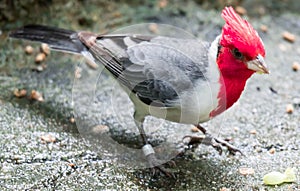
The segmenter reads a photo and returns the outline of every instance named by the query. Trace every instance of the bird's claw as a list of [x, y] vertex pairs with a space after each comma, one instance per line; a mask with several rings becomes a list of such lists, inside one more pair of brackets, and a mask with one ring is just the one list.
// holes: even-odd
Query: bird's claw
[[195, 136], [189, 135], [184, 137], [183, 139], [186, 145], [202, 144], [209, 145], [216, 149], [219, 153], [221, 155], [223, 151], [222, 145], [224, 147], [226, 147], [230, 154], [234, 155], [237, 153], [244, 154], [238, 148], [232, 145], [227, 141], [216, 138], [206, 133], [205, 135], [201, 136]]
[[[176, 179], [174, 178], [176, 178], [173, 172], [169, 171], [171, 170], [167, 168], [161, 163], [163, 162], [159, 160], [155, 155], [155, 153], [153, 153], [146, 156], [146, 157], [151, 168], [153, 172], [153, 176], [154, 175], [158, 172], [160, 172], [167, 176], [168, 177]], [[174, 161], [168, 161], [170, 162], [166, 162], [173, 166], [177, 166], [176, 165]]]

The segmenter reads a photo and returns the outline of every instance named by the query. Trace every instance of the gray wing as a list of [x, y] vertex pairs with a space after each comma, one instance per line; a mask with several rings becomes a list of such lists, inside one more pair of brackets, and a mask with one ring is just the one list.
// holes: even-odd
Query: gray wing
[[145, 104], [157, 106], [172, 107], [176, 106], [180, 104], [178, 99], [181, 93], [188, 89], [193, 88], [197, 80], [206, 80], [205, 75], [208, 62], [207, 52], [209, 44], [203, 44], [193, 39], [178, 39], [166, 37], [136, 36], [138, 35], [108, 35], [99, 37], [94, 47], [89, 49], [96, 61], [100, 62], [108, 70], [125, 86], [138, 96]]

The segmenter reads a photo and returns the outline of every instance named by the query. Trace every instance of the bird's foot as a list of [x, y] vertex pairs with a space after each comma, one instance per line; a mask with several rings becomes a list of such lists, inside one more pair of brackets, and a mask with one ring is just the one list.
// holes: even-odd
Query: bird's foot
[[[165, 163], [157, 158], [153, 149], [151, 145], [149, 144], [147, 144], [143, 146], [143, 151], [150, 166], [150, 167], [153, 171], [153, 175], [159, 172], [160, 172], [169, 177], [175, 179], [175, 177], [174, 173], [169, 170], [171, 169], [166, 168], [163, 163]], [[168, 161], [167, 163], [173, 166], [176, 166], [174, 161]]]
[[[159, 160], [155, 155], [156, 154], [151, 154], [147, 156], [146, 157], [151, 168], [153, 172], [153, 175], [158, 173], [158, 172], [162, 173], [168, 177], [173, 178], [175, 179], [175, 175], [174, 174], [170, 169], [165, 167], [163, 163], [162, 165], [162, 161]], [[176, 164], [172, 161], [173, 162], [167, 162], [173, 165], [175, 165]]]
[[223, 148], [221, 147], [226, 147], [229, 152], [234, 155], [237, 153], [244, 154], [238, 148], [232, 145], [226, 140], [222, 140], [214, 137], [207, 133], [204, 134], [206, 135], [200, 136], [191, 136], [189, 135], [184, 137], [183, 140], [185, 144], [190, 145], [199, 144], [203, 144], [211, 146], [215, 148], [219, 153], [221, 155], [223, 151]]

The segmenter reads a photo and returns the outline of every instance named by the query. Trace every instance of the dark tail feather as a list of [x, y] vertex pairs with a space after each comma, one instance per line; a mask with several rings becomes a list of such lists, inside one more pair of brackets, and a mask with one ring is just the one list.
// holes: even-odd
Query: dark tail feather
[[9, 36], [13, 38], [25, 39], [27, 40], [36, 41], [44, 43], [46, 43], [53, 49], [75, 53], [80, 53], [85, 48], [83, 44], [79, 40], [75, 31], [67, 30], [53, 27], [38, 25], [27, 25], [10, 33]]

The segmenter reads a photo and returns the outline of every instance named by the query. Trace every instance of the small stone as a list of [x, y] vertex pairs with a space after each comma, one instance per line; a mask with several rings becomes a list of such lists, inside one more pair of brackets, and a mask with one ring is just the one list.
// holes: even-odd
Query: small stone
[[195, 133], [201, 131], [195, 126], [194, 125], [191, 129], [191, 131]]
[[269, 151], [270, 154], [274, 154], [276, 151], [276, 150], [273, 146]]
[[293, 113], [294, 109], [293, 105], [292, 104], [288, 104], [286, 107], [286, 113], [291, 114]]
[[293, 71], [297, 72], [296, 71], [300, 70], [300, 66], [299, 62], [295, 61], [295, 63], [294, 61], [292, 67]]
[[20, 89], [15, 89], [13, 92], [14, 95], [19, 98], [24, 97], [26, 96], [27, 92], [25, 89], [19, 90]]
[[37, 54], [37, 56], [35, 57], [35, 61], [36, 63], [40, 63], [44, 61], [46, 57], [47, 56], [43, 53], [41, 53]]
[[49, 55], [50, 53], [50, 48], [48, 44], [44, 43], [42, 43], [40, 49], [42, 53], [45, 53], [45, 55]]
[[260, 28], [261, 31], [265, 33], [268, 31], [268, 27], [265, 25], [261, 25]]
[[250, 134], [254, 134], [253, 135], [257, 134], [257, 133], [256, 129], [252, 129], [251, 131], [250, 129]]
[[56, 138], [50, 134], [45, 135], [41, 136], [41, 140], [46, 143], [52, 143], [56, 142]]
[[38, 65], [36, 68], [37, 71], [40, 72], [44, 70], [44, 69], [42, 65]]
[[30, 99], [37, 100], [35, 101], [43, 102], [44, 100], [43, 96], [41, 95], [43, 94], [35, 90], [32, 90], [30, 95]]
[[150, 31], [151, 32], [155, 34], [159, 33], [158, 32], [158, 25], [155, 23], [151, 23], [151, 25], [150, 23], [148, 27]]
[[240, 130], [239, 129], [238, 127], [234, 127], [234, 131], [236, 132]]
[[239, 173], [242, 175], [246, 175], [244, 176], [249, 175], [253, 175], [255, 172], [253, 168], [242, 167], [240, 168], [239, 169]]
[[247, 10], [243, 7], [241, 6], [237, 6], [235, 9], [236, 12], [241, 15], [246, 15], [247, 14]]
[[295, 35], [287, 31], [286, 31], [282, 33], [283, 40], [284, 38], [285, 40], [290, 42], [293, 43], [294, 42], [296, 38]]
[[33, 53], [34, 50], [32, 46], [28, 45], [25, 47], [25, 53], [29, 55]]

